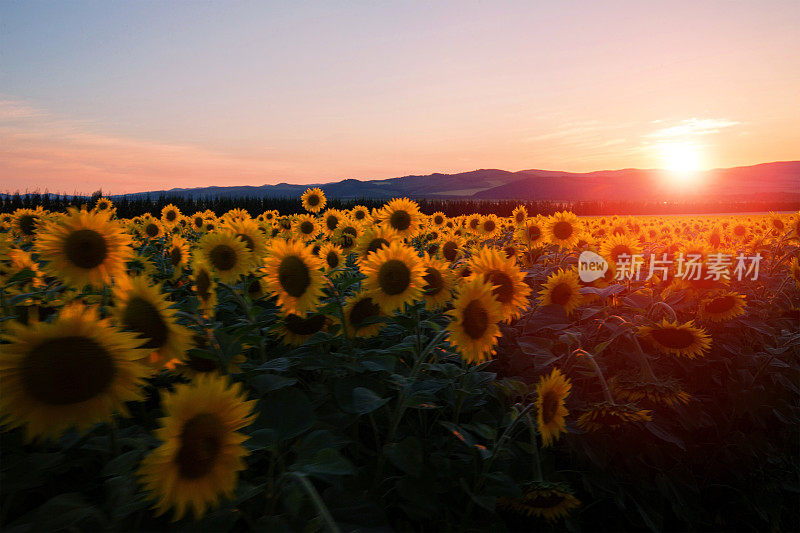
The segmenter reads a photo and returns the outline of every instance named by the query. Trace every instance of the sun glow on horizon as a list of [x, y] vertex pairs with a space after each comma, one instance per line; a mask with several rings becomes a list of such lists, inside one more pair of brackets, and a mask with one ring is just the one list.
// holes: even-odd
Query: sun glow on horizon
[[664, 143], [659, 146], [659, 154], [662, 168], [668, 171], [674, 183], [679, 185], [686, 186], [693, 182], [698, 172], [705, 168], [704, 160], [700, 147], [693, 143], [676, 141], [672, 142]]

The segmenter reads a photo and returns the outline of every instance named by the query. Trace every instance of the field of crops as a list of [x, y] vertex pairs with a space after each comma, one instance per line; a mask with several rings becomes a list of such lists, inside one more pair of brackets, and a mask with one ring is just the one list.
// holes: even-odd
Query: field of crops
[[800, 214], [660, 217], [578, 217], [569, 212], [530, 217], [522, 206], [509, 217], [424, 215], [413, 200], [395, 199], [378, 208], [326, 209], [323, 191], [311, 188], [299, 200], [306, 214], [245, 211], [181, 213], [177, 207], [121, 219], [106, 197], [64, 212], [24, 208], [0, 216], [0, 451], [0, 526], [4, 531], [83, 530], [291, 531], [352, 530], [797, 530], [800, 487]]

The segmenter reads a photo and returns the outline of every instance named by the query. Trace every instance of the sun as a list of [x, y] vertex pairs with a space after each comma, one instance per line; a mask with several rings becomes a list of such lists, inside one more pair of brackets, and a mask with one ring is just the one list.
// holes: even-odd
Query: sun
[[699, 171], [703, 168], [703, 161], [701, 152], [698, 146], [690, 143], [680, 142], [663, 143], [659, 148], [660, 152], [660, 156], [663, 163], [663, 168], [677, 174], [684, 175]]

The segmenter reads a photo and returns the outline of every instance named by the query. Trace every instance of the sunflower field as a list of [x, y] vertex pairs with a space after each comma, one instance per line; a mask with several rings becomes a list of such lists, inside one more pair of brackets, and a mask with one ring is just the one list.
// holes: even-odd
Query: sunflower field
[[800, 526], [800, 214], [578, 217], [569, 211], [534, 217], [522, 205], [509, 216], [423, 214], [416, 202], [402, 197], [373, 208], [329, 209], [323, 192], [315, 187], [296, 200], [303, 214], [253, 213], [244, 209], [182, 213], [176, 205], [124, 219], [107, 197], [61, 211], [24, 207], [0, 217], [0, 526], [3, 531], [102, 530], [112, 531], [595, 530], [794, 531]]

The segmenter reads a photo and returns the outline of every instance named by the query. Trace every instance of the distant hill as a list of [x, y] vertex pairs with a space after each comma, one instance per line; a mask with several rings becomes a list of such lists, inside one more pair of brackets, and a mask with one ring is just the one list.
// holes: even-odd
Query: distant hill
[[[495, 199], [574, 201], [589, 200], [665, 201], [715, 197], [750, 199], [783, 199], [800, 198], [800, 161], [788, 161], [698, 172], [693, 178], [691, 187], [684, 190], [677, 188], [675, 178], [663, 170], [632, 169], [599, 171], [587, 173], [575, 173], [534, 169], [512, 172], [496, 169], [484, 169], [454, 174], [415, 175], [381, 180], [366, 180], [346, 179], [338, 182], [319, 184], [327, 196], [344, 199], [355, 198], [388, 198], [395, 197]], [[275, 185], [188, 188], [135, 193], [126, 196], [179, 196], [188, 198], [217, 197], [297, 197], [309, 186], [280, 183]]]

